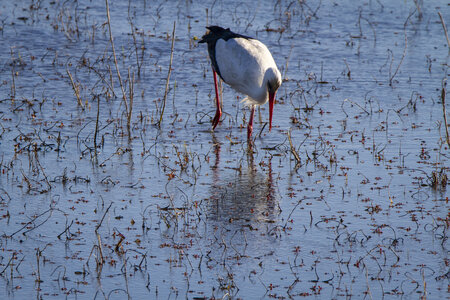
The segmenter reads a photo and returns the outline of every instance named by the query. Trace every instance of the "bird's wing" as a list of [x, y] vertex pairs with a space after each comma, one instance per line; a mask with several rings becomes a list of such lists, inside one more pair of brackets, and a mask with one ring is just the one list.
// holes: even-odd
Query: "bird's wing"
[[222, 79], [236, 90], [247, 95], [257, 103], [254, 104], [261, 104], [267, 102], [267, 87], [263, 86], [264, 76], [266, 70], [270, 67], [276, 66], [272, 56], [266, 46], [258, 40], [242, 38], [234, 38], [226, 40], [219, 39], [216, 44], [215, 53], [217, 63]]

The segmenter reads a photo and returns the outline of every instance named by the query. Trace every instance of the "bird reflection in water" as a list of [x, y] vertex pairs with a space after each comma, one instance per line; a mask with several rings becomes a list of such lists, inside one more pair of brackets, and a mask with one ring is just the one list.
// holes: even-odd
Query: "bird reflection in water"
[[[247, 264], [245, 270], [266, 268], [262, 262], [274, 257], [273, 255], [279, 246], [277, 230], [280, 211], [273, 180], [271, 158], [255, 165], [255, 157], [259, 157], [251, 149], [247, 149], [247, 156], [242, 157], [241, 162], [237, 161], [230, 162], [227, 155], [227, 160], [220, 162], [222, 150], [222, 159], [225, 151], [229, 151], [228, 147], [221, 149], [221, 144], [216, 141], [213, 134], [213, 151], [216, 161], [211, 161], [212, 178], [210, 194], [207, 201], [206, 210], [205, 229], [203, 233], [206, 237], [202, 249], [207, 249], [204, 262], [209, 269], [214, 269], [220, 286], [226, 286], [232, 299], [238, 292], [236, 278], [241, 278], [239, 274], [235, 272], [235, 265]], [[232, 149], [239, 150], [236, 145]], [[215, 295], [221, 297], [219, 289], [219, 294]]]
[[219, 221], [243, 223], [250, 223], [253, 227], [259, 224], [270, 223], [274, 223], [278, 214], [278, 205], [275, 193], [274, 183], [273, 179], [271, 157], [268, 158], [268, 162], [262, 162], [258, 165], [266, 172], [261, 172], [255, 167], [254, 158], [254, 154], [249, 143], [247, 154], [247, 167], [240, 165], [239, 167], [221, 166], [220, 161], [221, 144], [215, 140], [214, 134], [213, 137], [213, 151], [215, 155], [215, 161], [212, 167], [213, 172], [212, 177], [213, 181], [211, 187], [209, 218]]

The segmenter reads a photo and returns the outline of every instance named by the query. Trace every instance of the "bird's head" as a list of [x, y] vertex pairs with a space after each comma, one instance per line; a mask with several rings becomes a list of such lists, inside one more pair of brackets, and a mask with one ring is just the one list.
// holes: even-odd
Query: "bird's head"
[[275, 96], [277, 91], [280, 86], [282, 81], [281, 79], [281, 75], [278, 69], [274, 68], [269, 68], [266, 72], [265, 76], [267, 81], [267, 86], [269, 97], [269, 131], [271, 130], [272, 126], [272, 121], [273, 109], [275, 100]]
[[215, 42], [220, 38], [228, 38], [233, 35], [229, 28], [225, 29], [219, 26], [208, 26], [207, 29], [206, 33], [202, 36], [202, 39], [198, 42], [201, 43], [210, 43], [215, 45]]

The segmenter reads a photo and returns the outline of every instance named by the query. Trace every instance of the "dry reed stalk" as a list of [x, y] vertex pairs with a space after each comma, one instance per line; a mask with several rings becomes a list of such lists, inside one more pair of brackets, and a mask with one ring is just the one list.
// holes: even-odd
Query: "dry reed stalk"
[[[115, 49], [112, 32], [111, 29], [111, 22], [109, 6], [108, 0], [105, 0], [106, 4], [107, 22], [108, 27], [111, 46], [112, 48], [115, 67], [122, 93], [123, 101], [125, 106], [127, 118], [130, 113], [129, 112], [129, 105], [128, 103], [124, 85], [122, 79], [119, 68]], [[130, 136], [131, 132], [128, 132], [129, 136]]]
[[52, 187], [45, 172], [43, 167], [40, 163], [38, 156], [37, 146], [35, 143], [33, 151], [35, 156], [35, 160], [41, 171], [44, 177], [44, 178], [49, 190], [53, 188]]
[[444, 31], [446, 38], [449, 50], [450, 53], [450, 41], [447, 30], [446, 25], [442, 16], [440, 12], [438, 12], [438, 14], [440, 18]]
[[445, 104], [446, 88], [446, 81], [444, 80], [441, 93], [441, 98], [443, 110], [444, 124], [446, 132], [446, 140], [448, 145], [450, 146], [450, 138], [448, 129], [447, 116]]
[[129, 70], [128, 68], [128, 72], [129, 90], [129, 110], [127, 113], [127, 129], [129, 134], [129, 138], [131, 138], [131, 119], [133, 106], [134, 92], [134, 85], [135, 75], [134, 71], [131, 78], [130, 68]]
[[172, 35], [171, 52], [170, 57], [169, 68], [167, 77], [166, 81], [165, 92], [163, 100], [161, 112], [159, 121], [158, 121], [157, 125], [160, 126], [163, 116], [165, 108], [169, 86], [169, 82], [172, 69], [173, 56], [174, 48], [175, 34], [176, 26], [176, 22], [174, 22]]
[[97, 109], [96, 122], [94, 136], [94, 154], [96, 157], [97, 153], [97, 136], [98, 132], [99, 118], [100, 102], [100, 98], [101, 97], [97, 96]]
[[15, 75], [14, 66], [11, 71], [12, 73], [11, 91], [11, 100], [14, 101], [16, 95], [15, 82]]
[[287, 134], [288, 134], [288, 138], [291, 150], [292, 153], [296, 161], [296, 168], [299, 165], [301, 165], [301, 159], [294, 146], [291, 138], [291, 129], [290, 129]]
[[104, 264], [105, 260], [103, 254], [101, 238], [98, 232], [96, 232], [96, 235], [98, 243], [98, 247], [100, 256], [100, 260], [99, 264], [102, 265]]
[[102, 218], [98, 225], [97, 225], [95, 229], [95, 233], [97, 238], [99, 251], [100, 255], [100, 265], [103, 265], [105, 261], [103, 254], [101, 238], [99, 233], [98, 232], [98, 231], [102, 224], [105, 217], [112, 205], [112, 203], [110, 203], [110, 204], [104, 213]]
[[80, 94], [80, 92], [79, 85], [76, 84], [73, 79], [72, 75], [67, 67], [66, 71], [70, 79], [72, 87], [75, 93], [77, 100], [78, 105], [83, 109], [85, 109], [84, 108]]
[[404, 32], [404, 36], [405, 44], [401, 59], [394, 73], [391, 76], [391, 71], [393, 60], [393, 54], [392, 52], [392, 57], [391, 66], [389, 70], [389, 74], [390, 76], [389, 81], [389, 85], [392, 86], [393, 80], [396, 75], [398, 72], [402, 64], [407, 52], [407, 38], [406, 27], [406, 23], [405, 21]]
[[[391, 77], [391, 69], [390, 67], [389, 74], [390, 76], [389, 81], [389, 85], [392, 86], [393, 80], [400, 68], [407, 53], [407, 48], [408, 44], [407, 39], [407, 34], [406, 29], [408, 22], [411, 17], [411, 16], [415, 14], [416, 10], [413, 11], [413, 12], [409, 14], [404, 24], [404, 34], [405, 44], [402, 56], [398, 65], [393, 75]], [[392, 66], [392, 61], [391, 63], [391, 68]]]
[[136, 60], [137, 69], [138, 77], [140, 77], [140, 72], [142, 64], [142, 60], [140, 63], [139, 58], [138, 47], [136, 37], [134, 25], [132, 22], [131, 18], [130, 16], [129, 21], [131, 28], [132, 36], [135, 50]]

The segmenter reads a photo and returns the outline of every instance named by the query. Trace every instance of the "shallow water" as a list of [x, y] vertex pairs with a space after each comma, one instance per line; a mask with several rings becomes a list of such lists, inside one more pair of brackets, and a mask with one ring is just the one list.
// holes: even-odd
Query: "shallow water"
[[[234, 1], [126, 2], [110, 1], [112, 31], [120, 71], [129, 100], [129, 79], [134, 77], [131, 132], [128, 136], [126, 111], [112, 55], [104, 2], [78, 1], [13, 1], [0, 3], [0, 117], [0, 267], [1, 299], [50, 298], [233, 298], [368, 298], [443, 299], [449, 297], [448, 248], [449, 207], [448, 198], [449, 147], [446, 142], [441, 91], [448, 74], [449, 51], [437, 11], [448, 21], [450, 6], [444, 1], [415, 5], [413, 1], [312, 2], [259, 1], [252, 5]], [[246, 122], [250, 113], [240, 102], [241, 96], [224, 84], [224, 116], [214, 133], [210, 129], [215, 110], [213, 80], [205, 46], [197, 43], [207, 24], [217, 24], [259, 39], [268, 45], [285, 79], [277, 95], [272, 132], [267, 131], [268, 110], [265, 105], [257, 112], [253, 148], [246, 141]], [[162, 124], [158, 127], [170, 58], [173, 22], [177, 22], [171, 75]], [[78, 87], [81, 100], [79, 105], [68, 73]], [[129, 19], [135, 28], [135, 42]]]

